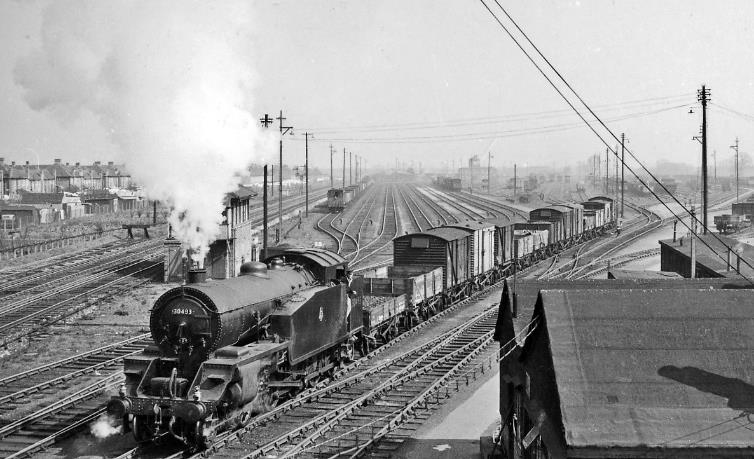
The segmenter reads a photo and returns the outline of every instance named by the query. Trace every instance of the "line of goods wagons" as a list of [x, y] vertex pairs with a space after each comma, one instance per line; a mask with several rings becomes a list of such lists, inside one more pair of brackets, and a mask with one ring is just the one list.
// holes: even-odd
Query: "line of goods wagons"
[[607, 228], [613, 223], [613, 204], [611, 198], [595, 197], [582, 204], [570, 203], [531, 210], [528, 220], [518, 217], [463, 222], [433, 228], [422, 232], [398, 236], [393, 241], [393, 265], [377, 269], [368, 275], [358, 277], [354, 284], [361, 297], [365, 329], [373, 331], [373, 335], [381, 334], [384, 339], [397, 332], [400, 327], [410, 326], [407, 320], [423, 319], [440, 309], [446, 304], [467, 296], [476, 288], [493, 283], [508, 274], [514, 262], [522, 267], [575, 243], [583, 237], [590, 238]]
[[327, 206], [330, 211], [338, 211], [342, 210], [362, 192], [366, 187], [366, 182], [359, 182], [361, 183], [340, 188], [333, 188], [328, 190], [327, 197]]

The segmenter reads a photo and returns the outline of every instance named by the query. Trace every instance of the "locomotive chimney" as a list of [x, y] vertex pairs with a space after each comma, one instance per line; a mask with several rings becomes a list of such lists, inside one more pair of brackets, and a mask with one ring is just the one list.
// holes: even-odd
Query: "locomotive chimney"
[[207, 277], [207, 273], [206, 269], [202, 268], [192, 268], [188, 270], [187, 280], [187, 284], [201, 283], [205, 282]]

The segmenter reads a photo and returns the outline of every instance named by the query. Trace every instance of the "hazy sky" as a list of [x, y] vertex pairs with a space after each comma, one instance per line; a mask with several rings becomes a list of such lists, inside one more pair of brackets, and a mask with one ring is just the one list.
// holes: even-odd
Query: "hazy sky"
[[[584, 127], [506, 35], [478, 0], [289, 1], [254, 2], [253, 58], [256, 83], [253, 93], [255, 117], [283, 110], [296, 136], [286, 139], [286, 159], [303, 164], [304, 130], [314, 133], [310, 148], [313, 164], [328, 165], [330, 141], [341, 154], [344, 147], [365, 157], [370, 165], [393, 164], [395, 157], [427, 163], [465, 159], [472, 154], [494, 152], [493, 166], [512, 162], [556, 165], [605, 151], [600, 141]], [[720, 161], [733, 155], [729, 147], [739, 135], [742, 151], [754, 151], [754, 64], [752, 60], [754, 1], [627, 0], [535, 1], [500, 1], [550, 60], [617, 133], [625, 131], [633, 151], [653, 164], [656, 159], [697, 162], [701, 146], [691, 138], [698, 133], [701, 115], [695, 93], [703, 82], [712, 90], [712, 104], [708, 113], [710, 152], [717, 149]], [[57, 156], [68, 162], [119, 159], [119, 154], [95, 115], [84, 112], [65, 121], [30, 109], [13, 74], [19, 60], [41, 46], [42, 18], [48, 2], [0, 0], [0, 140], [0, 155], [9, 160], [46, 162]], [[79, 2], [72, 0], [67, 5], [75, 10]]]

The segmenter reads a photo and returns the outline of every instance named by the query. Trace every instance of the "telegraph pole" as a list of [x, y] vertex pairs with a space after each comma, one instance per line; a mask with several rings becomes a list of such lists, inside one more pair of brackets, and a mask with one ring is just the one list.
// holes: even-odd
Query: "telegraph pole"
[[514, 165], [514, 176], [513, 191], [514, 203], [515, 201], [517, 186], [517, 166], [515, 162]]
[[330, 181], [331, 189], [334, 188], [333, 175], [333, 147], [331, 143], [330, 146]]
[[605, 189], [605, 196], [609, 195], [609, 152], [610, 154], [609, 148], [606, 148], [606, 162]]
[[625, 169], [625, 133], [621, 133], [621, 183], [620, 192], [621, 200], [620, 213], [620, 217], [623, 218], [624, 216], [624, 193], [625, 183], [624, 179]]
[[283, 126], [283, 122], [286, 118], [283, 117], [283, 113], [281, 109], [278, 119], [280, 132], [279, 151], [279, 185], [278, 208], [278, 220], [279, 226], [276, 237], [276, 242], [279, 242], [282, 235], [283, 225], [283, 221], [282, 217], [283, 213], [283, 159], [283, 143], [282, 139], [284, 135], [292, 131], [292, 126]]
[[308, 217], [309, 201], [309, 185], [308, 164], [309, 164], [308, 159], [308, 138], [311, 134], [305, 131], [305, 188], [306, 186], [305, 195], [305, 216]]
[[739, 140], [736, 136], [735, 145], [730, 147], [735, 150], [735, 166], [736, 188], [736, 202], [739, 203], [739, 172], [738, 168], [739, 162]]
[[[264, 176], [263, 183], [264, 188], [263, 193], [263, 256], [266, 256], [268, 247], [268, 171], [268, 166], [265, 164], [263, 168], [263, 172]], [[266, 128], [274, 121], [268, 114], [265, 114], [263, 118], [260, 119], [261, 124]], [[282, 150], [282, 141], [281, 143], [281, 152]], [[273, 171], [273, 178], [274, 176], [274, 169]]]
[[488, 158], [487, 179], [487, 190], [488, 194], [491, 194], [491, 183], [490, 179], [491, 161], [491, 152], [488, 151]]
[[707, 103], [709, 100], [710, 90], [705, 88], [705, 85], [702, 85], [702, 89], [698, 91], [698, 99], [702, 105], [702, 177], [703, 185], [702, 220], [703, 226], [702, 233], [707, 234], [708, 191], [707, 164], [707, 130], [706, 115]]
[[343, 157], [342, 176], [342, 188], [343, 190], [346, 186], [345, 183], [345, 179], [346, 159], [346, 150], [344, 147], [343, 152]]
[[[614, 195], [617, 202], [617, 199], [619, 191], [619, 161], [617, 157], [617, 152], [619, 151], [619, 147], [617, 144], [615, 150], [615, 154], [616, 152], [615, 171], [614, 175], [615, 177], [614, 190]], [[613, 208], [613, 212], [616, 216], [617, 214], [617, 210]]]
[[264, 176], [263, 183], [264, 188], [263, 193], [263, 257], [266, 257], [267, 253], [268, 245], [268, 183], [268, 166], [265, 164], [263, 168], [263, 172]]
[[350, 187], [353, 183], [353, 157], [353, 153], [349, 151], [349, 185]]

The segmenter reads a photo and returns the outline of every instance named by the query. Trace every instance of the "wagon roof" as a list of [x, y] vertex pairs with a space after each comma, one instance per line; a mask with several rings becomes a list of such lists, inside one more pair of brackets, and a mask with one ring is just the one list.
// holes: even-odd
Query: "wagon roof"
[[493, 228], [495, 225], [488, 221], [474, 221], [470, 220], [468, 221], [451, 224], [444, 225], [445, 227], [462, 229], [463, 230], [469, 232], [485, 229]]
[[485, 219], [484, 221], [493, 225], [497, 227], [504, 227], [511, 226], [517, 223], [523, 223], [528, 222], [528, 220], [518, 215], [514, 215], [506, 218], [493, 218]]
[[449, 227], [436, 227], [423, 232], [411, 233], [397, 237], [396, 240], [418, 236], [432, 237], [447, 241], [451, 241], [461, 239], [468, 237], [468, 231]]

